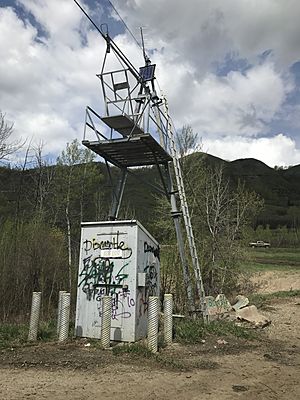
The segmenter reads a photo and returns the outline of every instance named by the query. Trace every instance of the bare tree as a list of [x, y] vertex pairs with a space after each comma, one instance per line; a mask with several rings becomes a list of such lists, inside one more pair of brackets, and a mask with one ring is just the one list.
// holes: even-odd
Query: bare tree
[[19, 140], [12, 141], [11, 138], [13, 131], [13, 123], [8, 123], [5, 119], [5, 114], [3, 114], [0, 110], [0, 160], [4, 159], [4, 158], [13, 153], [23, 146], [24, 143], [23, 143]]
[[201, 139], [198, 134], [194, 132], [192, 127], [189, 125], [184, 125], [181, 130], [177, 133], [176, 140], [177, 147], [179, 151], [180, 157], [181, 158], [182, 158], [190, 153], [197, 152], [195, 151], [200, 151], [202, 147]]
[[[83, 219], [84, 213], [84, 200], [87, 184], [87, 182], [95, 177], [95, 171], [91, 167], [94, 156], [90, 150], [83, 150], [80, 146], [77, 138], [70, 143], [67, 143], [66, 149], [62, 151], [61, 155], [57, 159], [57, 163], [60, 171], [58, 174], [58, 178], [60, 174], [61, 184], [63, 189], [59, 201], [64, 208], [64, 213], [67, 231], [68, 254], [69, 276], [69, 288], [72, 289], [72, 278], [74, 262], [74, 249], [72, 245], [74, 233], [80, 223]], [[74, 213], [76, 209], [75, 204], [79, 199], [79, 215]]]
[[225, 162], [219, 162], [213, 158], [206, 163], [204, 155], [200, 156], [192, 153], [201, 150], [201, 141], [199, 142], [198, 136], [190, 126], [185, 126], [178, 133], [177, 142], [181, 159], [187, 195], [201, 264], [204, 275], [206, 289], [208, 293], [214, 294], [229, 290], [235, 285], [240, 272], [239, 267], [243, 254], [243, 242], [247, 229], [251, 224], [253, 220], [262, 207], [263, 202], [256, 193], [247, 191], [242, 183], [234, 184], [230, 183], [225, 173]]
[[208, 284], [209, 292], [217, 291], [221, 292], [233, 282], [234, 278], [238, 276], [237, 268], [241, 257], [241, 240], [245, 229], [261, 209], [264, 203], [257, 194], [246, 190], [243, 184], [239, 183], [236, 189], [230, 188], [229, 181], [224, 175], [224, 166], [220, 166], [207, 172], [203, 194], [204, 198], [206, 225], [208, 229], [207, 246], [209, 262], [208, 267]]
[[33, 179], [35, 187], [35, 208], [39, 216], [42, 216], [44, 211], [44, 206], [45, 200], [49, 194], [54, 178], [55, 173], [55, 169], [50, 167], [49, 163], [44, 159], [43, 154], [43, 150], [44, 144], [41, 140], [37, 145], [33, 147], [35, 159], [35, 164], [33, 176]]

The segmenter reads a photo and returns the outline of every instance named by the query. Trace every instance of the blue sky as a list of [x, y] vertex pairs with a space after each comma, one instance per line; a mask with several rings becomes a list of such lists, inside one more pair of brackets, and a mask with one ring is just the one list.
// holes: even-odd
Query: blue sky
[[[259, 159], [271, 166], [300, 164], [300, 23], [300, 3], [296, 0], [187, 0], [181, 3], [170, 0], [111, 0], [135, 35], [139, 37], [139, 27], [143, 25], [146, 46], [151, 53], [153, 61], [157, 64], [157, 77], [161, 88], [168, 99], [172, 116], [178, 129], [188, 123], [199, 134], [205, 151], [228, 160], [251, 157]], [[96, 75], [99, 71], [106, 44], [86, 20], [72, 0], [0, 0], [0, 110], [6, 114], [7, 119], [14, 122], [15, 136], [26, 138], [36, 145], [42, 141], [44, 146], [44, 153], [55, 159], [69, 141], [82, 139], [85, 106], [89, 104], [101, 114], [102, 108], [102, 96]], [[138, 68], [142, 53], [111, 8], [108, 1], [85, 0], [81, 1], [98, 24], [107, 23], [111, 34]]]

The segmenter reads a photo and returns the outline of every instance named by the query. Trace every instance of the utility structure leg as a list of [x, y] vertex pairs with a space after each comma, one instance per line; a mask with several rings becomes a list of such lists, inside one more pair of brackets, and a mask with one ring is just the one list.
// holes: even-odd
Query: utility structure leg
[[200, 266], [199, 260], [196, 247], [189, 210], [186, 197], [184, 185], [182, 172], [180, 164], [179, 157], [174, 135], [172, 123], [169, 115], [167, 102], [165, 99], [165, 115], [167, 122], [167, 133], [170, 143], [170, 147], [174, 170], [177, 186], [180, 202], [181, 209], [187, 237], [194, 272], [197, 291], [199, 297], [200, 303], [200, 307], [204, 321], [207, 322], [207, 313], [205, 299], [205, 293]]
[[122, 199], [126, 182], [127, 176], [127, 171], [124, 167], [121, 171], [121, 176], [119, 179], [118, 184], [116, 189], [115, 191], [113, 187], [113, 194], [112, 203], [110, 211], [109, 218], [110, 220], [114, 220], [117, 219]]
[[188, 306], [190, 312], [194, 312], [195, 308], [194, 303], [193, 293], [191, 279], [188, 262], [185, 251], [184, 246], [184, 241], [182, 233], [181, 220], [180, 220], [182, 213], [178, 210], [177, 205], [175, 193], [172, 178], [170, 171], [170, 167], [169, 162], [166, 166], [165, 170], [167, 178], [167, 182], [169, 191], [171, 208], [171, 213], [174, 223], [176, 234], [178, 247], [182, 266], [183, 272], [183, 276], [186, 289], [187, 292]]

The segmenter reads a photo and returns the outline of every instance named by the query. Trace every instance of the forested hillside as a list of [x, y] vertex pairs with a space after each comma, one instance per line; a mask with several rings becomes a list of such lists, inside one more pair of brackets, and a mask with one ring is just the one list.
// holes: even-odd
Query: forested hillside
[[264, 207], [257, 217], [254, 227], [261, 225], [265, 226], [268, 225], [273, 229], [279, 226], [295, 227], [300, 225], [300, 165], [293, 166], [287, 169], [280, 168], [272, 169], [262, 162], [254, 159], [241, 159], [229, 162], [205, 153], [196, 153], [189, 156], [191, 164], [197, 165], [202, 161], [203, 165], [213, 168], [222, 165], [224, 169], [224, 173], [228, 178], [232, 186], [236, 186], [239, 182], [244, 183], [247, 190], [252, 190], [259, 194], [264, 200]]
[[[197, 172], [201, 166], [213, 168], [223, 165], [224, 173], [234, 188], [239, 182], [244, 183], [246, 189], [256, 191], [264, 200], [264, 208], [257, 217], [254, 227], [258, 225], [268, 225], [272, 228], [280, 226], [294, 227], [300, 225], [300, 165], [294, 166], [287, 169], [272, 169], [260, 161], [253, 159], [242, 159], [229, 162], [204, 153], [196, 153], [187, 157], [186, 163]], [[22, 170], [0, 167], [0, 220], [13, 216], [17, 213], [30, 218], [43, 202], [43, 209], [49, 219], [63, 225], [64, 217], [61, 213], [61, 199], [57, 195], [56, 190], [61, 191], [59, 196], [63, 197], [64, 188], [63, 175], [67, 174], [68, 165], [63, 166], [52, 166]], [[76, 189], [72, 196], [73, 206], [71, 212], [76, 214], [80, 213], [83, 221], [99, 220], [107, 218], [111, 195], [111, 188], [104, 162], [93, 162], [90, 166], [84, 169], [83, 165], [75, 165], [72, 186], [81, 186], [81, 192]], [[129, 175], [125, 191], [122, 212], [124, 217], [140, 219], [146, 226], [153, 218], [153, 212], [157, 195], [145, 184]], [[138, 176], [146, 182], [152, 183], [159, 179], [156, 168], [141, 168], [134, 171]], [[118, 172], [116, 168], [112, 168], [113, 178], [117, 180]]]

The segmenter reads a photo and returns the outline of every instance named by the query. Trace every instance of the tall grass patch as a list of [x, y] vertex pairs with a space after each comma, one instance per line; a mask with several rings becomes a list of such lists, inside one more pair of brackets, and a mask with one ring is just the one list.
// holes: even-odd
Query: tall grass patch
[[209, 323], [205, 324], [202, 320], [193, 320], [189, 319], [187, 320], [182, 320], [177, 322], [175, 326], [175, 340], [187, 344], [193, 344], [200, 343], [204, 338], [205, 340], [208, 336], [227, 337], [235, 337], [245, 339], [253, 339], [257, 336], [252, 331], [247, 328], [242, 327], [237, 325], [233, 322], [229, 321], [213, 321]]
[[5, 348], [17, 346], [24, 344], [27, 340], [28, 332], [28, 326], [24, 324], [0, 324], [0, 348]]

